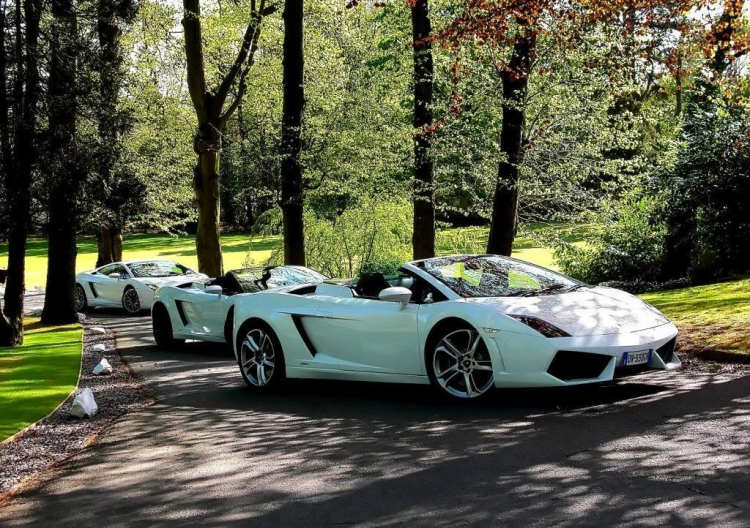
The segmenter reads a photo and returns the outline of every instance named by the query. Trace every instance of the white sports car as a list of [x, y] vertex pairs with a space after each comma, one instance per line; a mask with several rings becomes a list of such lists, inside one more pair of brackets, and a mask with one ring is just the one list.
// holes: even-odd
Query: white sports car
[[132, 315], [151, 308], [156, 290], [163, 285], [184, 285], [207, 280], [207, 276], [196, 272], [176, 262], [165, 260], [142, 260], [118, 262], [106, 265], [91, 271], [81, 273], [76, 276], [75, 299], [75, 309], [81, 313], [88, 308], [101, 307], [120, 307]]
[[328, 281], [269, 290], [237, 299], [234, 305], [234, 350], [244, 381], [255, 390], [268, 390], [288, 378], [316, 378], [430, 384], [449, 397], [468, 399], [483, 396], [496, 387], [540, 387], [577, 385], [612, 380], [615, 376], [649, 370], [672, 370], [681, 364], [674, 350], [678, 330], [662, 313], [634, 296], [618, 290], [587, 285], [557, 273], [518, 260], [492, 255], [464, 255], [416, 261], [403, 265], [396, 275], [369, 274], [349, 282]]
[[166, 348], [179, 344], [189, 339], [226, 343], [232, 343], [233, 306], [243, 297], [262, 291], [289, 286], [324, 282], [327, 277], [313, 270], [299, 266], [270, 266], [262, 268], [249, 268], [230, 271], [220, 277], [201, 282], [193, 282], [186, 284], [162, 287], [156, 291], [152, 311], [152, 323], [154, 338], [159, 346]]

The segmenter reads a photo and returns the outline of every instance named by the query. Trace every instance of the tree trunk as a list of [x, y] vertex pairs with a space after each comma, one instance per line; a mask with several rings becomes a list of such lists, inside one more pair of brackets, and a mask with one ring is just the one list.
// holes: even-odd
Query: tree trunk
[[[7, 187], [10, 178], [12, 161], [12, 154], [8, 113], [10, 109], [5, 81], [0, 84], [0, 151], [2, 158], [3, 181]], [[4, 2], [0, 2], [0, 75], [2, 79], [6, 79], [8, 74], [6, 70], [7, 63], [5, 45], [5, 32], [6, 28], [5, 13], [6, 7]], [[12, 331], [10, 323], [6, 317], [0, 303], [0, 346], [10, 346], [12, 343]]]
[[[198, 156], [198, 162], [194, 171], [194, 182], [199, 214], [196, 244], [200, 271], [211, 276], [220, 276], [223, 271], [220, 238], [220, 189], [218, 164], [221, 147], [221, 137], [226, 124], [238, 107], [246, 90], [246, 76], [254, 61], [263, 18], [276, 10], [275, 6], [266, 7], [266, 0], [261, 0], [256, 10], [256, 1], [252, 2], [251, 16], [238, 53], [232, 65], [216, 90], [208, 91], [205, 75], [199, 0], [183, 0], [184, 14], [182, 22], [184, 29], [188, 88], [198, 122], [198, 129], [194, 142], [194, 149]], [[236, 81], [238, 86], [234, 100], [223, 110], [229, 91]]]
[[101, 226], [97, 235], [98, 257], [97, 256], [96, 268], [114, 262], [118, 262], [122, 260], [122, 232], [120, 227], [116, 226]]
[[77, 104], [76, 81], [78, 54], [78, 33], [76, 9], [73, 0], [52, 0], [51, 57], [48, 89], [50, 112], [49, 120], [51, 172], [48, 263], [45, 302], [41, 321], [46, 324], [63, 324], [78, 321], [74, 305], [75, 267], [77, 252], [75, 241], [76, 229], [76, 200], [82, 178], [77, 160], [76, 121]]
[[[15, 105], [20, 116], [16, 124], [15, 151], [12, 156], [7, 148], [8, 163], [6, 171], [10, 168], [12, 158], [15, 169], [12, 177], [6, 177], [6, 196], [10, 205], [10, 226], [8, 240], [8, 275], [4, 303], [4, 313], [11, 326], [10, 346], [23, 345], [23, 322], [25, 283], [25, 257], [30, 217], [30, 193], [33, 165], [37, 157], [36, 135], [37, 107], [39, 96], [38, 43], [40, 28], [41, 4], [40, 0], [25, 0], [23, 4], [25, 23], [25, 33], [23, 42], [25, 54], [19, 49], [16, 54], [19, 62], [23, 59], [23, 67], [19, 67], [19, 75], [24, 76], [23, 81], [18, 81], [15, 93]], [[20, 26], [15, 29], [20, 32]]]
[[[198, 151], [199, 159], [195, 169], [195, 180], [194, 185], [198, 206], [199, 213], [196, 240], [196, 246], [200, 271], [212, 277], [217, 277], [223, 274], [223, 261], [220, 240], [220, 185], [218, 171], [219, 157], [218, 153], [220, 147], [208, 148], [202, 151]], [[216, 141], [220, 144], [220, 139]]]
[[535, 45], [535, 37], [519, 35], [515, 41], [511, 58], [506, 69], [501, 75], [503, 90], [503, 116], [500, 139], [501, 149], [505, 159], [500, 162], [494, 197], [490, 232], [487, 249], [488, 253], [510, 256], [517, 228], [519, 169], [523, 154], [523, 131], [525, 120], [525, 98], [528, 86], [528, 75], [532, 51]]
[[301, 129], [305, 102], [303, 80], [304, 63], [303, 50], [303, 0], [286, 0], [283, 16], [285, 29], [283, 48], [283, 101], [281, 177], [284, 242], [284, 259], [286, 264], [305, 265], [304, 213], [303, 208], [303, 175], [300, 157], [301, 151]]
[[95, 265], [97, 268], [111, 263], [116, 261], [113, 255], [112, 240], [109, 226], [101, 226], [97, 235], [97, 243], [98, 253], [97, 260]]
[[[127, 19], [136, 12], [128, 9], [129, 0], [99, 0], [97, 7], [97, 31], [100, 51], [99, 66], [99, 99], [97, 107], [97, 115], [100, 146], [98, 150], [98, 166], [99, 178], [110, 188], [114, 188], [115, 174], [115, 167], [120, 157], [120, 136], [123, 125], [122, 114], [118, 108], [119, 94], [122, 84], [123, 75], [122, 68], [122, 51], [120, 43], [122, 32], [118, 24], [118, 13]], [[98, 252], [97, 267], [121, 260], [121, 250], [117, 253], [115, 249], [116, 240], [119, 235], [121, 244], [121, 229], [122, 215], [121, 206], [110, 206], [112, 218], [105, 224], [101, 226], [98, 238]]]
[[428, 0], [415, 0], [411, 11], [414, 47], [413, 54], [414, 110], [413, 126], [415, 130], [414, 143], [415, 177], [414, 182], [413, 259], [431, 258], [435, 256], [435, 202], [433, 161], [431, 152], [433, 115], [432, 111], [433, 95], [433, 67], [432, 48], [430, 40], [431, 28]]

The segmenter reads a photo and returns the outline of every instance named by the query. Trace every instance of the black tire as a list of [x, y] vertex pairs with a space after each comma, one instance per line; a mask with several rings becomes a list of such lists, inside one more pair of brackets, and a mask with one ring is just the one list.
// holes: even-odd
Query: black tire
[[121, 300], [123, 309], [130, 315], [138, 315], [142, 311], [141, 308], [140, 299], [136, 290], [131, 286], [127, 286], [123, 293], [122, 300]]
[[[443, 326], [431, 336], [425, 348], [425, 364], [429, 379], [434, 389], [439, 395], [452, 401], [473, 402], [486, 398], [494, 390], [494, 373], [490, 356], [483, 338], [477, 330], [466, 322], [456, 322]], [[446, 340], [453, 345], [453, 351], [443, 341]], [[454, 350], [459, 353], [457, 357], [452, 354]], [[440, 371], [436, 373], [436, 364]]]
[[160, 302], [154, 306], [152, 313], [152, 326], [154, 338], [156, 343], [160, 348], [169, 349], [184, 343], [185, 339], [174, 339], [173, 332], [170, 318], [166, 308]]
[[87, 301], [87, 297], [84, 289], [82, 285], [77, 283], [74, 292], [75, 308], [78, 313], [86, 313], [89, 309]]
[[[244, 381], [250, 389], [260, 392], [270, 392], [280, 387], [286, 381], [285, 370], [285, 363], [281, 344], [277, 336], [271, 327], [262, 321], [256, 319], [244, 322], [237, 336], [237, 355], [240, 371]], [[246, 343], [248, 337], [252, 337], [255, 344], [256, 351]], [[269, 370], [267, 362], [271, 362], [274, 366]], [[268, 336], [266, 340], [261, 336]]]

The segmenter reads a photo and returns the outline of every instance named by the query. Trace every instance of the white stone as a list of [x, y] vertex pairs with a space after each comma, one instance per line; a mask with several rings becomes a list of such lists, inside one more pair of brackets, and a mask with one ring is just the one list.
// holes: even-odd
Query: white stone
[[102, 335], [106, 333], [105, 329], [101, 327], [91, 327], [88, 332], [92, 334], [93, 335]]
[[113, 372], [113, 368], [110, 364], [106, 358], [102, 358], [102, 360], [96, 365], [92, 371], [94, 375], [108, 375]]
[[35, 308], [37, 309], [33, 309], [28, 313], [32, 316], [37, 317], [41, 316], [42, 312], [42, 308]]
[[98, 412], [98, 407], [91, 389], [89, 388], [84, 388], [74, 399], [70, 412], [71, 415], [78, 418], [92, 417]]
[[91, 346], [90, 351], [93, 352], [102, 352], [106, 351], [106, 345], [102, 344], [103, 343], [99, 343]]

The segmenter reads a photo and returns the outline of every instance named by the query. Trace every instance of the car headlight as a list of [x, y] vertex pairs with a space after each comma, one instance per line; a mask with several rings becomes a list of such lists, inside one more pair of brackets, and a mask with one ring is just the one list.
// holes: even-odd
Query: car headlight
[[543, 335], [548, 338], [566, 337], [570, 337], [570, 334], [559, 328], [537, 317], [525, 315], [508, 314], [508, 315]]
[[153, 284], [149, 284], [145, 285], [150, 289], [155, 292], [158, 288], [160, 286]]

